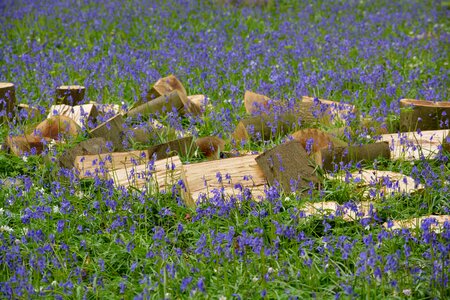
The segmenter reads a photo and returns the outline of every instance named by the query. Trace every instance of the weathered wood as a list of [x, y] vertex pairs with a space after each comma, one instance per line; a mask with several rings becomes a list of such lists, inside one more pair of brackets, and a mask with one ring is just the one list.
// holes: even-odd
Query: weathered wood
[[244, 98], [244, 104], [247, 114], [253, 115], [255, 113], [267, 111], [269, 108], [269, 102], [270, 98], [264, 95], [258, 94], [247, 90], [245, 93]]
[[187, 96], [188, 102], [189, 104], [189, 102], [196, 106], [196, 110], [200, 111], [203, 113], [206, 109], [208, 105], [208, 99], [205, 95], [199, 94], [195, 95], [193, 95]]
[[104, 137], [107, 142], [111, 142], [114, 149], [119, 151], [124, 148], [122, 143], [123, 137], [123, 127], [124, 121], [122, 115], [119, 114], [109, 119], [105, 122], [101, 124], [97, 127], [90, 131], [90, 137]]
[[81, 178], [97, 176], [106, 176], [107, 171], [111, 171], [141, 165], [149, 161], [148, 152], [145, 150], [134, 150], [136, 151], [122, 152], [112, 152], [112, 153], [104, 151], [101, 153], [93, 155], [79, 155], [75, 157], [74, 164], [75, 168], [79, 171], [79, 177]]
[[321, 167], [324, 171], [333, 171], [335, 168], [335, 164], [339, 165], [341, 162], [345, 164], [351, 162], [372, 161], [378, 158], [390, 159], [390, 153], [389, 144], [386, 142], [381, 142], [379, 143], [367, 144], [363, 145], [355, 146], [328, 148], [321, 148], [318, 152], [314, 153], [314, 159], [317, 165]]
[[177, 77], [172, 74], [171, 75], [159, 79], [153, 86], [147, 94], [146, 99], [148, 101], [152, 101], [157, 98], [164, 95], [168, 94], [174, 91], [177, 90], [182, 98], [184, 94], [187, 98], [187, 94], [186, 90], [183, 85], [178, 79]]
[[98, 137], [99, 138], [94, 138], [83, 141], [79, 143], [72, 148], [65, 150], [59, 158], [58, 160], [60, 166], [68, 169], [72, 169], [75, 165], [75, 160], [77, 156], [96, 155], [108, 152], [109, 151], [106, 146], [106, 142], [104, 138]]
[[126, 112], [122, 109], [120, 105], [116, 104], [100, 104], [94, 101], [90, 101], [89, 104], [91, 104], [95, 105], [97, 111], [99, 116], [110, 116], [110, 117], [114, 116], [118, 114], [125, 114]]
[[303, 96], [302, 101], [306, 103], [314, 103], [313, 110], [318, 118], [320, 118], [322, 124], [327, 125], [331, 124], [335, 124], [340, 121], [345, 121], [350, 117], [354, 115], [359, 114], [355, 106], [350, 104], [344, 103], [323, 99], [315, 98], [313, 97]]
[[13, 83], [1, 82], [0, 83], [0, 123], [2, 123], [8, 120], [12, 117], [13, 117], [15, 104], [16, 100], [15, 93], [15, 87]]
[[151, 159], [155, 155], [156, 159], [162, 159], [173, 156], [178, 155], [185, 156], [194, 151], [193, 142], [193, 138], [190, 136], [170, 141], [169, 142], [153, 146], [148, 149], [148, 155]]
[[150, 161], [144, 164], [110, 171], [108, 173], [108, 177], [113, 179], [116, 186], [121, 186], [127, 188], [129, 187], [141, 190], [145, 189], [150, 192], [155, 192], [170, 191], [171, 187], [178, 184], [182, 176], [183, 169], [182, 168], [182, 164], [178, 156], [175, 156], [164, 159], [155, 161]]
[[178, 112], [182, 113], [184, 109], [184, 104], [180, 96], [179, 92], [176, 90], [168, 94], [164, 95], [145, 103], [138, 106], [130, 110], [127, 114], [127, 116], [132, 117], [138, 117], [139, 114], [144, 117], [148, 116], [152, 114], [155, 115], [162, 114], [172, 111], [172, 109], [176, 109]]
[[96, 106], [93, 104], [89, 104], [72, 106], [64, 104], [59, 105], [51, 105], [49, 113], [47, 119], [57, 115], [64, 116], [68, 117], [75, 121], [76, 124], [81, 127], [87, 127], [88, 121], [93, 120], [98, 116], [98, 112]]
[[448, 134], [443, 140], [442, 146], [444, 150], [447, 150], [445, 151], [450, 152], [450, 131]]
[[41, 154], [44, 149], [44, 142], [45, 138], [41, 138], [34, 135], [25, 135], [21, 136], [13, 136], [7, 137], [6, 142], [7, 147], [9, 148], [10, 152], [18, 156], [21, 156], [27, 153]]
[[348, 144], [318, 129], [312, 128], [307, 129], [303, 129], [295, 132], [291, 134], [293, 139], [299, 141], [304, 149], [309, 153], [313, 153], [318, 151], [323, 148], [344, 147]]
[[76, 85], [65, 85], [57, 87], [56, 92], [56, 99], [55, 103], [58, 104], [65, 104], [73, 106], [79, 104], [84, 98], [85, 92], [85, 88], [84, 86]]
[[81, 133], [81, 128], [76, 124], [74, 120], [68, 117], [64, 116], [54, 116], [45, 120], [39, 124], [37, 126], [33, 132], [35, 136], [48, 138], [56, 140], [60, 140], [65, 138], [74, 137]]
[[425, 220], [428, 220], [430, 225], [429, 230], [434, 232], [439, 233], [444, 231], [444, 226], [445, 222], [450, 222], [450, 215], [425, 215], [427, 216], [415, 217], [409, 219], [397, 220], [393, 220], [390, 226], [387, 221], [382, 225], [386, 228], [390, 230], [403, 229], [408, 229], [413, 230], [417, 229], [422, 231], [422, 227]]
[[224, 140], [220, 138], [214, 136], [210, 136], [208, 137], [204, 137], [196, 139], [195, 143], [199, 149], [200, 153], [209, 159], [218, 159], [220, 158], [220, 154], [224, 149], [226, 144]]
[[21, 115], [20, 111], [26, 111], [26, 118], [29, 119], [40, 119], [42, 116], [41, 111], [37, 108], [29, 105], [27, 104], [21, 103], [16, 105], [19, 112], [19, 115]]
[[408, 160], [419, 160], [422, 156], [429, 159], [435, 158], [439, 154], [439, 149], [443, 143], [447, 135], [450, 134], [450, 130], [434, 130], [432, 131], [421, 131], [420, 133], [414, 132], [409, 132], [393, 134], [386, 134], [381, 136], [381, 141], [388, 142], [391, 150], [391, 158], [395, 160], [399, 159]]
[[332, 201], [326, 201], [322, 202], [305, 203], [304, 212], [306, 216], [320, 216], [333, 214], [336, 217], [340, 217], [344, 220], [349, 222], [359, 220], [369, 215], [370, 209], [372, 203], [364, 201], [365, 202], [359, 202], [354, 205], [355, 210], [343, 207], [345, 205], [340, 205], [336, 202]]
[[419, 129], [423, 131], [427, 130], [450, 129], [450, 102], [435, 102], [422, 100], [406, 99], [400, 99], [400, 131], [404, 132], [413, 131]]
[[262, 171], [255, 161], [256, 155], [245, 156], [204, 162], [192, 164], [183, 165], [182, 178], [186, 187], [182, 191], [182, 195], [187, 205], [192, 206], [198, 201], [204, 201], [214, 196], [216, 192], [222, 193], [225, 198], [242, 195], [244, 189], [249, 189], [252, 195], [255, 200], [262, 200], [264, 196], [264, 188], [266, 181]]
[[260, 167], [267, 178], [270, 185], [275, 185], [279, 184], [286, 193], [298, 191], [301, 192], [311, 187], [310, 183], [316, 184], [319, 181], [315, 173], [315, 170], [305, 150], [302, 146], [300, 142], [294, 140], [277, 146], [269, 150], [258, 156], [255, 160]]

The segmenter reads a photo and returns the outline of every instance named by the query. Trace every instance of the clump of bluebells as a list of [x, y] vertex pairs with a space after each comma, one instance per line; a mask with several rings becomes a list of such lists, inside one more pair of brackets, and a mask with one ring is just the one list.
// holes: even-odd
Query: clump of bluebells
[[[428, 219], [415, 229], [391, 229], [393, 220], [431, 214], [449, 214], [449, 154], [442, 149], [435, 160], [422, 159], [413, 163], [379, 161], [370, 166], [357, 163], [336, 166], [336, 171], [347, 173], [367, 167], [402, 172], [427, 188], [424, 192], [377, 196], [369, 211], [357, 211], [366, 191], [348, 180], [342, 183], [326, 179], [319, 189], [310, 189], [302, 194], [267, 186], [262, 201], [255, 201], [250, 189], [239, 186], [234, 197], [226, 198], [222, 189], [210, 190], [194, 208], [185, 206], [180, 194], [183, 182], [163, 190], [149, 188], [142, 190], [118, 188], [99, 171], [92, 180], [79, 180], [72, 171], [57, 167], [55, 162], [60, 150], [48, 147], [45, 158], [32, 155], [17, 159], [0, 152], [0, 294], [2, 298], [152, 298], [170, 299], [201, 298], [236, 299], [285, 297], [292, 299], [317, 298], [449, 298], [450, 250], [450, 224], [446, 223], [435, 230], [435, 220]], [[167, 135], [188, 131], [195, 134], [228, 136], [244, 112], [241, 99], [246, 88], [293, 105], [302, 94], [355, 104], [364, 115], [383, 123], [396, 118], [399, 98], [413, 98], [441, 101], [449, 98], [448, 37], [449, 10], [436, 1], [414, 1], [406, 3], [321, 1], [312, 4], [295, 1], [269, 1], [264, 5], [234, 5], [212, 1], [116, 1], [95, 5], [90, 1], [36, 2], [23, 0], [0, 2], [0, 80], [16, 83], [18, 101], [37, 106], [42, 112], [53, 103], [55, 87], [64, 84], [80, 84], [87, 87], [87, 101], [121, 104], [125, 109], [137, 101], [158, 78], [174, 72], [184, 84], [189, 94], [206, 94], [211, 104], [202, 120], [191, 115], [183, 118], [175, 112], [154, 117], [172, 129]], [[13, 123], [1, 125], [1, 136], [22, 131], [34, 120], [22, 111]], [[306, 208], [307, 202], [336, 201], [340, 206], [336, 213], [325, 210], [312, 217]], [[356, 144], [372, 133], [357, 126], [353, 115], [343, 122], [354, 127]], [[253, 151], [263, 151], [271, 144], [260, 141], [242, 145]], [[126, 127], [145, 126], [148, 120], [127, 120]], [[234, 179], [218, 174], [218, 183]], [[352, 222], [344, 218], [349, 214], [358, 216]]]

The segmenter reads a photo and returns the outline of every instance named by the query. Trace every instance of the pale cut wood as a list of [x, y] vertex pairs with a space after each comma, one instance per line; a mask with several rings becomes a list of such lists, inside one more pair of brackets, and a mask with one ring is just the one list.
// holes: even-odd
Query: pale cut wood
[[65, 85], [57, 87], [56, 92], [56, 104], [65, 104], [73, 106], [78, 104], [79, 103], [84, 99], [85, 91], [85, 87], [80, 85]]
[[106, 171], [116, 170], [135, 166], [145, 164], [149, 159], [147, 150], [134, 150], [136, 151], [104, 153], [93, 155], [81, 155], [75, 157], [74, 166], [79, 172], [79, 177], [82, 178], [106, 175]]
[[317, 216], [333, 214], [334, 216], [339, 217], [346, 221], [354, 221], [359, 220], [365, 217], [368, 217], [372, 203], [367, 201], [359, 202], [354, 204], [355, 210], [347, 208], [333, 201], [325, 201], [321, 202], [306, 203], [304, 208], [306, 216]]
[[[207, 200], [215, 195], [213, 190], [220, 191], [223, 187], [223, 195], [226, 198], [243, 194], [237, 184], [241, 185], [243, 189], [247, 188], [252, 192], [253, 199], [259, 201], [264, 199], [264, 188], [267, 183], [262, 171], [255, 161], [256, 155], [249, 155], [247, 156], [237, 157], [191, 164], [183, 165], [183, 169], [182, 176], [186, 189], [182, 191], [182, 195], [187, 205], [194, 206], [197, 201]], [[222, 182], [219, 182], [217, 176], [219, 172], [222, 178]], [[227, 179], [228, 175], [231, 179]]]
[[196, 94], [198, 95], [193, 95], [187, 96], [188, 100], [188, 102], [192, 103], [192, 105], [195, 105], [197, 110], [199, 110], [203, 113], [206, 109], [208, 107], [212, 108], [213, 107], [209, 104], [208, 103], [208, 97], [202, 94]]
[[197, 146], [200, 152], [209, 159], [219, 159], [220, 157], [220, 153], [224, 150], [226, 142], [222, 139], [214, 136], [210, 136], [208, 137], [204, 137], [196, 139], [195, 143]]
[[57, 115], [64, 116], [68, 117], [75, 121], [76, 124], [81, 127], [87, 127], [88, 121], [93, 120], [98, 116], [98, 112], [94, 104], [88, 104], [72, 106], [64, 104], [59, 105], [53, 105], [50, 107], [50, 111], [47, 117], [50, 118]]
[[343, 147], [348, 145], [344, 142], [336, 138], [329, 134], [318, 129], [312, 128], [307, 129], [303, 129], [295, 132], [291, 134], [292, 138], [300, 142], [303, 148], [308, 151], [308, 150], [313, 153], [318, 151], [323, 148]]
[[15, 93], [15, 87], [13, 83], [4, 82], [0, 82], [0, 123], [2, 123], [10, 119], [10, 116], [13, 117], [15, 104], [16, 100]]
[[138, 115], [145, 117], [151, 115], [161, 115], [167, 112], [171, 112], [173, 108], [174, 109], [181, 113], [183, 112], [184, 108], [184, 104], [180, 96], [179, 92], [176, 90], [168, 94], [163, 95], [153, 100], [140, 105], [130, 110], [127, 114], [127, 116], [132, 117], [138, 117]]
[[107, 142], [111, 142], [115, 150], [119, 151], [123, 149], [122, 139], [123, 133], [123, 127], [124, 121], [122, 115], [118, 114], [100, 125], [92, 130], [90, 132], [91, 137], [104, 137]]
[[409, 230], [421, 229], [425, 220], [429, 221], [431, 226], [428, 227], [430, 231], [435, 231], [433, 232], [439, 233], [444, 231], [444, 225], [446, 222], [450, 223], [450, 215], [425, 215], [427, 216], [416, 217], [408, 219], [400, 220], [393, 220], [390, 228], [387, 221], [382, 225], [390, 230], [403, 229], [411, 229]]
[[157, 192], [170, 191], [171, 187], [179, 184], [179, 182], [182, 177], [181, 175], [183, 171], [182, 164], [178, 156], [173, 156], [165, 159], [154, 161], [150, 161], [144, 164], [115, 170], [108, 172], [108, 177], [113, 179], [114, 183], [117, 187], [134, 188], [140, 190], [145, 190], [149, 192]]
[[391, 150], [391, 159], [396, 160], [400, 159], [409, 161], [421, 159], [422, 155], [428, 159], [434, 159], [439, 153], [439, 149], [443, 143], [447, 135], [450, 134], [450, 130], [434, 130], [430, 131], [423, 131], [419, 133], [415, 132], [411, 132], [391, 134], [386, 134], [381, 136], [381, 140], [389, 143], [389, 146]]
[[429, 130], [450, 129], [450, 102], [435, 102], [422, 100], [408, 99], [400, 99], [400, 131], [403, 132], [414, 131], [418, 129], [423, 131]]
[[75, 165], [74, 165], [76, 157], [78, 156], [93, 155], [98, 154], [105, 153], [109, 151], [106, 146], [106, 142], [104, 138], [100, 137], [98, 138], [94, 138], [83, 141], [79, 143], [72, 148], [65, 150], [59, 158], [59, 164], [60, 166], [68, 169], [72, 169]]
[[59, 140], [67, 138], [71, 138], [75, 137], [81, 133], [81, 128], [76, 124], [74, 120], [66, 116], [54, 116], [45, 120], [39, 124], [37, 126], [33, 131], [33, 135], [40, 137], [51, 138], [49, 139]]
[[307, 96], [303, 96], [302, 99], [303, 102], [312, 103], [314, 104], [314, 110], [320, 119], [322, 124], [327, 125], [331, 124], [335, 124], [340, 121], [345, 121], [350, 116], [358, 114], [358, 112], [355, 106], [350, 104], [344, 103], [323, 99], [316, 98]]
[[258, 112], [264, 112], [268, 110], [269, 108], [269, 102], [270, 98], [264, 95], [258, 94], [247, 90], [245, 93], [244, 98], [244, 104], [247, 114], [253, 115], [254, 114]]

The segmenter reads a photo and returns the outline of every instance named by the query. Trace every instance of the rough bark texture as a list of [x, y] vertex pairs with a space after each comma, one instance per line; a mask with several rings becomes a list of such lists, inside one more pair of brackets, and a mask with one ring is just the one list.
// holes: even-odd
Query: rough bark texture
[[422, 100], [406, 99], [400, 99], [400, 106], [401, 110], [400, 115], [400, 131], [404, 132], [411, 131], [415, 131], [419, 129], [423, 131], [426, 130], [450, 129], [450, 102], [435, 102]]
[[139, 115], [146, 117], [153, 114], [154, 115], [163, 114], [166, 112], [170, 112], [174, 107], [178, 112], [182, 113], [184, 109], [184, 104], [180, 96], [179, 92], [176, 90], [140, 105], [130, 110], [127, 114], [127, 116], [132, 117], [136, 117]]
[[94, 138], [83, 141], [78, 144], [72, 148], [65, 150], [59, 158], [59, 166], [70, 169], [74, 167], [75, 158], [78, 156], [89, 155], [96, 155], [108, 152], [105, 139], [101, 137], [97, 137], [99, 138]]
[[225, 145], [225, 141], [224, 140], [214, 136], [209, 136], [211, 137], [204, 137], [196, 139], [195, 143], [199, 149], [200, 152], [209, 159], [218, 159], [220, 158], [220, 154], [224, 149]]
[[148, 149], [148, 157], [152, 159], [155, 154], [156, 159], [163, 159], [169, 157], [178, 155], [181, 156], [185, 156], [192, 152], [193, 148], [193, 137], [185, 137], [165, 143], [153, 146]]
[[0, 82], [0, 124], [8, 120], [13, 117], [15, 104], [16, 100], [15, 95], [15, 88], [14, 84], [5, 82]]
[[118, 114], [100, 125], [94, 129], [90, 131], [91, 137], [104, 137], [107, 142], [109, 141], [112, 143], [113, 147], [117, 152], [123, 149], [123, 143], [122, 145], [123, 135], [123, 125], [124, 121], [122, 115]]
[[67, 86], [59, 86], [56, 90], [56, 104], [64, 104], [73, 106], [79, 104], [84, 98], [85, 92], [85, 88], [84, 86], [76, 85], [71, 85]]
[[358, 111], [354, 105], [333, 101], [311, 97], [303, 96], [302, 101], [306, 103], [313, 103], [313, 111], [317, 118], [319, 118], [321, 123], [325, 125], [334, 124], [338, 122], [343, 122], [353, 116], [358, 116]]

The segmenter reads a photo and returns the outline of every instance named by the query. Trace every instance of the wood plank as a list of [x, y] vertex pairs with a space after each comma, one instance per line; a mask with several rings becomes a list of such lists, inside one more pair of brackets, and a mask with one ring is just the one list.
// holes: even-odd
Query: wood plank
[[94, 120], [98, 116], [98, 112], [94, 104], [88, 104], [72, 106], [64, 104], [59, 105], [53, 105], [50, 107], [50, 111], [47, 118], [51, 118], [53, 116], [59, 115], [68, 117], [75, 121], [76, 124], [81, 127], [87, 127], [88, 122], [90, 119]]
[[165, 159], [154, 161], [150, 161], [144, 164], [110, 171], [108, 173], [108, 178], [114, 179], [114, 183], [117, 187], [134, 188], [141, 190], [145, 190], [149, 192], [161, 192], [164, 190], [168, 191], [173, 185], [177, 185], [182, 176], [181, 175], [183, 171], [182, 164], [178, 156], [173, 156]]
[[390, 134], [385, 134], [381, 136], [381, 141], [388, 141], [391, 152], [391, 159], [396, 160], [400, 159], [410, 161], [415, 160], [419, 160], [423, 154], [424, 158], [433, 159], [438, 155], [440, 147], [449, 133], [450, 135], [450, 130], [447, 129], [443, 130], [423, 131], [419, 133], [415, 132], [411, 132]]
[[365, 217], [369, 216], [371, 202], [363, 201], [354, 204], [356, 211], [352, 209], [347, 208], [333, 201], [324, 201], [322, 202], [306, 203], [304, 207], [304, 212], [306, 216], [320, 216], [333, 214], [334, 216], [339, 217], [346, 221], [352, 221], [359, 220]]
[[[223, 193], [226, 198], [243, 194], [241, 190], [235, 185], [240, 184], [243, 189], [247, 188], [251, 191], [252, 195], [255, 200], [262, 200], [264, 197], [264, 187], [266, 184], [266, 180], [262, 171], [255, 161], [256, 155], [250, 155], [246, 156], [242, 156], [193, 164], [183, 165], [183, 169], [182, 176], [187, 190], [182, 191], [183, 198], [188, 205], [193, 206], [200, 199], [208, 199], [208, 197], [213, 197], [213, 189], [223, 189]], [[218, 172], [222, 178], [221, 184], [217, 177]], [[227, 179], [228, 175], [230, 179]]]

